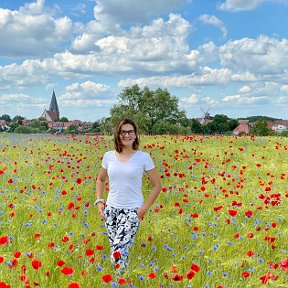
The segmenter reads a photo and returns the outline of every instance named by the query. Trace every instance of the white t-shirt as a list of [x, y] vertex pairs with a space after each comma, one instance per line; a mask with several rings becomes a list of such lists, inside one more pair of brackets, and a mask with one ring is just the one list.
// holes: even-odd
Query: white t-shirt
[[107, 200], [107, 205], [117, 208], [129, 209], [138, 208], [142, 206], [144, 202], [144, 198], [142, 192], [142, 180], [144, 172], [155, 168], [153, 161], [148, 153], [137, 150], [135, 154], [131, 158], [124, 162], [119, 161], [116, 156], [116, 151], [109, 151], [105, 153], [102, 162], [102, 167], [107, 170], [108, 175], [109, 179], [109, 192]]

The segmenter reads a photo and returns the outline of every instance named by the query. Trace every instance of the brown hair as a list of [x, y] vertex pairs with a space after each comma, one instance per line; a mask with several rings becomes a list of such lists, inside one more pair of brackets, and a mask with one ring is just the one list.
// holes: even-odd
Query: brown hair
[[116, 151], [120, 153], [123, 149], [123, 145], [120, 138], [120, 134], [122, 126], [126, 124], [130, 124], [133, 126], [135, 133], [136, 138], [135, 139], [133, 143], [133, 148], [134, 150], [138, 150], [139, 146], [139, 140], [138, 129], [136, 123], [132, 120], [127, 118], [122, 120], [121, 120], [116, 127], [114, 133], [114, 144]]

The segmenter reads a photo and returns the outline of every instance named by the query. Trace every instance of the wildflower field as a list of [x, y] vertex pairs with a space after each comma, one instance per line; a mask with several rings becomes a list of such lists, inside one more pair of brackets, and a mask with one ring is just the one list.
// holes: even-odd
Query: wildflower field
[[[199, 136], [141, 136], [141, 150], [151, 153], [161, 179], [163, 188], [157, 200], [142, 222], [130, 254], [129, 271], [119, 279], [110, 263], [109, 246], [103, 223], [99, 219], [97, 209], [93, 204], [95, 197], [95, 179], [101, 164], [101, 158], [105, 151], [113, 149], [112, 138], [107, 136], [69, 136], [1, 134], [0, 140], [0, 287], [90, 288], [105, 287], [191, 287], [195, 288], [246, 287], [288, 287], [288, 231], [287, 222], [288, 190], [288, 138], [273, 137]], [[144, 180], [143, 192], [146, 198], [151, 188], [148, 181]]]

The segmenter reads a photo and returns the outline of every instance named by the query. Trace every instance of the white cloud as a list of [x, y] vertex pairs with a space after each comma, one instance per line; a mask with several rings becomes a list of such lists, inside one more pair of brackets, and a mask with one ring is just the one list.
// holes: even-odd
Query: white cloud
[[199, 95], [196, 95], [194, 92], [190, 97], [184, 98], [182, 98], [180, 102], [185, 106], [186, 105], [191, 105], [199, 103]]
[[221, 3], [218, 5], [218, 9], [226, 11], [236, 12], [253, 10], [255, 9], [263, 3], [266, 2], [274, 4], [280, 4], [287, 5], [288, 3], [288, 1], [286, 0], [225, 0], [225, 2]]
[[288, 85], [282, 85], [280, 89], [281, 92], [288, 93]]
[[242, 86], [239, 90], [240, 93], [244, 93], [245, 94], [251, 92], [251, 87], [247, 85], [243, 85], [245, 86]]
[[213, 15], [204, 14], [199, 17], [199, 19], [202, 23], [211, 25], [216, 27], [220, 29], [223, 35], [223, 38], [226, 38], [228, 32], [223, 22], [215, 16]]
[[218, 8], [221, 10], [234, 11], [232, 12], [243, 11], [252, 10], [256, 8], [259, 5], [265, 1], [263, 0], [226, 0], [225, 2], [218, 5]]
[[192, 107], [195, 109], [196, 107], [203, 111], [203, 110], [201, 107], [201, 106], [206, 107], [208, 106], [209, 107], [208, 111], [209, 110], [213, 107], [219, 106], [220, 104], [220, 102], [208, 96], [201, 96], [200, 94], [196, 94], [194, 93], [189, 97], [180, 98], [179, 104], [183, 109], [187, 110], [187, 108]]
[[45, 0], [36, 0], [36, 2], [29, 3], [25, 3], [24, 6], [19, 9], [22, 13], [27, 14], [35, 15], [43, 13], [44, 10]]
[[104, 106], [111, 105], [115, 103], [114, 97], [112, 89], [108, 86], [100, 83], [96, 83], [92, 81], [87, 81], [81, 83], [77, 82], [70, 85], [66, 87], [66, 93], [58, 97], [59, 101], [63, 106], [70, 107], [80, 106], [78, 105], [85, 106]]
[[39, 0], [35, 3], [30, 3], [26, 5], [18, 10], [13, 11], [6, 9], [0, 9], [0, 25], [1, 23], [0, 36], [1, 41], [0, 50], [1, 56], [9, 56], [17, 58], [27, 56], [46, 56], [58, 50], [65, 41], [69, 40], [72, 35], [73, 27], [71, 20], [67, 17], [58, 18], [54, 18], [49, 12], [44, 10], [44, 0]]
[[246, 105], [255, 104], [262, 104], [267, 102], [269, 98], [266, 96], [246, 96], [236, 95], [232, 95], [230, 96], [226, 96], [221, 100], [225, 103], [236, 104], [242, 104]]
[[232, 73], [227, 69], [212, 69], [208, 67], [204, 67], [199, 74], [192, 74], [175, 76], [151, 77], [140, 78], [134, 79], [130, 78], [123, 80], [119, 81], [118, 86], [122, 88], [136, 84], [140, 86], [147, 86], [170, 87], [191, 87], [197, 85], [206, 85], [227, 84], [230, 80]]
[[[16, 115], [20, 115], [26, 117], [28, 117], [28, 119], [32, 119], [31, 115], [35, 114], [38, 115], [36, 118], [40, 117], [44, 109], [47, 108], [47, 103], [45, 103], [45, 99], [21, 93], [13, 93], [9, 94], [0, 94], [0, 104], [1, 108], [5, 114], [11, 115], [12, 118]], [[31, 116], [29, 118], [28, 115], [30, 115]]]
[[277, 99], [276, 100], [276, 104], [279, 104], [284, 106], [288, 106], [288, 97], [286, 96], [282, 96]]
[[122, 24], [137, 23], [144, 23], [151, 19], [152, 16], [158, 16], [163, 13], [167, 13], [169, 11], [174, 8], [178, 8], [185, 4], [188, 0], [169, 0], [137, 1], [137, 5], [134, 0], [98, 0], [96, 5], [94, 9], [94, 15], [96, 20], [102, 23], [116, 23], [122, 25]]
[[262, 35], [255, 39], [244, 38], [228, 42], [219, 48], [220, 53], [221, 63], [224, 67], [229, 67], [233, 72], [234, 70], [241, 71], [250, 71], [250, 73], [273, 74], [285, 73], [287, 69], [288, 57], [288, 39], [284, 39], [280, 40], [266, 36]]

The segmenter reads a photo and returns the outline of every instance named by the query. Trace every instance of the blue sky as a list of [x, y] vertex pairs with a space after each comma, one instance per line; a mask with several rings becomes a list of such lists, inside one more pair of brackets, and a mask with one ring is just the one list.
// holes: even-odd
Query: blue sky
[[124, 88], [137, 84], [142, 87], [167, 89], [171, 94], [179, 99], [179, 108], [185, 111], [189, 118], [202, 116], [202, 110], [209, 110], [211, 115], [224, 114], [232, 118], [238, 118], [256, 115], [265, 115], [288, 120], [288, 0], [147, 0], [143, 1], [133, 0], [51, 0], [20, 1], [0, 0], [0, 115], [9, 114], [12, 118], [17, 115], [32, 119], [40, 117], [44, 109], [48, 109], [53, 89], [55, 90], [61, 115], [71, 120], [95, 121], [109, 116], [111, 107], [118, 103], [117, 97]]

